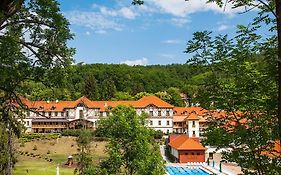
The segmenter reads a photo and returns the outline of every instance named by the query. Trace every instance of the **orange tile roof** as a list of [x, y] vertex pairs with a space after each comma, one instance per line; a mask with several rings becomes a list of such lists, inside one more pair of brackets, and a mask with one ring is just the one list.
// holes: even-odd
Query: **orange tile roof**
[[135, 102], [134, 107], [141, 108], [146, 107], [151, 104], [156, 106], [160, 108], [173, 108], [174, 106], [170, 104], [155, 96], [146, 96], [136, 101]]
[[193, 113], [192, 112], [189, 116], [188, 114], [187, 120], [199, 120], [199, 118], [197, 114]]
[[175, 116], [176, 115], [185, 115], [189, 113], [195, 112], [197, 114], [201, 116], [205, 114], [204, 113], [208, 112], [209, 111], [201, 107], [192, 106], [194, 107], [174, 107]]
[[169, 145], [174, 148], [178, 150], [205, 150], [205, 146], [204, 148], [201, 143], [197, 142], [194, 140], [188, 137], [187, 135], [183, 134], [182, 134], [170, 141]]
[[186, 116], [175, 116], [174, 114], [173, 118], [173, 122], [185, 122], [185, 119], [188, 117]]
[[75, 108], [78, 104], [82, 102], [83, 103], [89, 108], [96, 108], [101, 110], [99, 111], [105, 111], [109, 107], [115, 107], [118, 105], [125, 105], [130, 106], [130, 105], [136, 108], [144, 108], [148, 106], [149, 105], [154, 105], [158, 107], [159, 108], [172, 108], [174, 107], [170, 104], [166, 102], [155, 96], [147, 96], [140, 99], [136, 101], [92, 101], [87, 98], [83, 96], [81, 97], [75, 101], [45, 101], [30, 101], [24, 98], [23, 98], [22, 102], [26, 104], [29, 108], [32, 108], [38, 111], [62, 111], [66, 108]]

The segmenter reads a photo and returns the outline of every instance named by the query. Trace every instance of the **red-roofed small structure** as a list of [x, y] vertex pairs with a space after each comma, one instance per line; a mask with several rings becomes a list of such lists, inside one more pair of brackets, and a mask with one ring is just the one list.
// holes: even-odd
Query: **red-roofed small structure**
[[179, 163], [198, 162], [205, 162], [205, 149], [200, 142], [188, 137], [187, 135], [183, 134], [181, 135], [170, 135], [169, 140], [169, 144], [171, 153], [176, 159]]

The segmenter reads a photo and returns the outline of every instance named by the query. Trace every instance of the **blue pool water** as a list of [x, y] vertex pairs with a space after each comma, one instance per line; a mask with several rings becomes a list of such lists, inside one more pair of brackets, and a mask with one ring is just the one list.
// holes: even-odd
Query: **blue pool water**
[[180, 167], [170, 166], [166, 166], [166, 169], [170, 175], [209, 175], [209, 173], [205, 172], [205, 171], [198, 167], [197, 167], [193, 169], [192, 169], [188, 167]]

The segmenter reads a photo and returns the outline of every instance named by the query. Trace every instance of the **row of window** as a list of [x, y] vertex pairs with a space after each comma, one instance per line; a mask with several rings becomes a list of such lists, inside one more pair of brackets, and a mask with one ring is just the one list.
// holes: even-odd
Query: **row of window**
[[[170, 111], [168, 109], [166, 112], [166, 116], [170, 116]], [[154, 116], [154, 112], [153, 111], [149, 111], [150, 116]], [[158, 116], [163, 116], [161, 114], [161, 110], [158, 111]]]
[[[162, 121], [160, 119], [158, 122], [159, 127], [160, 126], [162, 125]], [[168, 119], [166, 122], [167, 127], [168, 126], [170, 125], [170, 121]], [[153, 125], [153, 121], [151, 119], [150, 121], [150, 125], [152, 126]]]

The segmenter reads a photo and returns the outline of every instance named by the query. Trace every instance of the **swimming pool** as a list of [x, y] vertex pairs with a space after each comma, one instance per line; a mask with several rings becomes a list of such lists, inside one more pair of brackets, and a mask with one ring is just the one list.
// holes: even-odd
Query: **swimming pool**
[[206, 172], [199, 167], [184, 167], [170, 166], [166, 166], [166, 169], [170, 175], [208, 175], [210, 174]]

